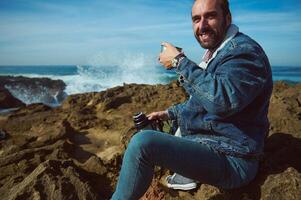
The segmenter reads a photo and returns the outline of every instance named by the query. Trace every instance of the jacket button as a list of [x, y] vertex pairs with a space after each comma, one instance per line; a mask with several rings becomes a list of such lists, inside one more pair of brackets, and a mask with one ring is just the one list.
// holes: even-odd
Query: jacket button
[[181, 75], [180, 74], [179, 79], [180, 83], [184, 83], [184, 77]]

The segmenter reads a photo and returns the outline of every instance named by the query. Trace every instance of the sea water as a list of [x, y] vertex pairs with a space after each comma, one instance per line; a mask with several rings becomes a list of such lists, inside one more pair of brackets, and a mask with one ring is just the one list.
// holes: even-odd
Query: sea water
[[[164, 84], [168, 83], [172, 80], [176, 79], [176, 73], [170, 70], [166, 70], [158, 64], [156, 58], [152, 58], [143, 54], [126, 54], [121, 56], [103, 55], [98, 56], [91, 60], [89, 65], [49, 65], [19, 66], [0, 66], [0, 76], [23, 76], [31, 78], [42, 78], [46, 77], [55, 80], [59, 79], [65, 82], [66, 86], [65, 92], [67, 95], [98, 91], [102, 91], [109, 88], [122, 85], [125, 83], [152, 84]], [[26, 94], [15, 94], [19, 91], [11, 91], [15, 96], [27, 104], [39, 102], [39, 98], [28, 99]]]
[[[75, 65], [37, 65], [33, 66], [0, 66], [0, 76], [21, 76], [38, 78], [47, 77], [57, 81], [59, 79], [64, 81], [66, 85], [66, 94], [73, 94], [105, 90], [105, 89], [120, 85], [124, 83], [133, 83], [156, 84], [160, 83], [164, 84], [168, 83], [172, 80], [176, 80], [177, 76], [175, 72], [171, 70], [166, 70], [161, 66], [155, 65], [151, 67], [147, 68], [126, 69], [120, 66], [103, 66]], [[301, 83], [301, 67], [293, 67], [275, 66], [277, 67], [272, 67], [273, 81], [277, 81], [281, 80], [293, 83]]]
[[[176, 73], [172, 70], [167, 70], [158, 64], [154, 58], [147, 58], [143, 54], [139, 55], [134, 55], [125, 57], [121, 60], [108, 60], [102, 58], [101, 61], [106, 61], [104, 62], [95, 61], [88, 65], [52, 65], [18, 66], [0, 66], [0, 75], [22, 76], [29, 77], [47, 77], [54, 80], [60, 79], [64, 81], [66, 85], [65, 91], [68, 95], [88, 92], [101, 91], [116, 86], [122, 85], [125, 83], [152, 84], [165, 84], [177, 78]], [[292, 83], [297, 83], [301, 82], [301, 67], [277, 66], [272, 67], [273, 79], [274, 81], [283, 80]]]

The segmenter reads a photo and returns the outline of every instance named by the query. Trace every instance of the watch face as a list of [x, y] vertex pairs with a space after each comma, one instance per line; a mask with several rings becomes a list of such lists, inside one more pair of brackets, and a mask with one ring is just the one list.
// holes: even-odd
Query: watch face
[[175, 67], [177, 66], [178, 61], [175, 57], [173, 60], [172, 58], [172, 66]]

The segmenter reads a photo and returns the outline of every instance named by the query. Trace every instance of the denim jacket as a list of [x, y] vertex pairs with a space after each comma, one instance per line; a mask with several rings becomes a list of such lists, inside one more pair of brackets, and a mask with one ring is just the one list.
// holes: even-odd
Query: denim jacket
[[269, 124], [267, 115], [268, 111], [269, 101], [272, 91], [273, 84], [272, 79], [271, 68], [267, 57], [260, 45], [249, 37], [239, 32], [219, 51], [214, 59], [210, 62], [205, 70], [187, 58], [183, 59], [175, 71], [179, 76], [179, 81], [182, 86], [190, 96], [186, 102], [172, 106], [168, 110], [169, 117], [177, 122], [183, 137], [190, 139], [209, 145], [216, 150], [222, 153], [233, 156], [255, 158], [262, 153], [265, 139], [269, 128]]

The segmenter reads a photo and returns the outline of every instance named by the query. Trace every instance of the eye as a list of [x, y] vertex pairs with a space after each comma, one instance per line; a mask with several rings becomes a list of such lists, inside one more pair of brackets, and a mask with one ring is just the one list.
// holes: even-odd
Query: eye
[[213, 19], [215, 17], [211, 15], [206, 18], [208, 19]]
[[199, 22], [201, 18], [199, 17], [193, 17], [192, 19], [193, 23], [198, 23]]
[[217, 13], [215, 12], [209, 12], [211, 13], [207, 13], [205, 16], [206, 19], [215, 19], [217, 15]]

